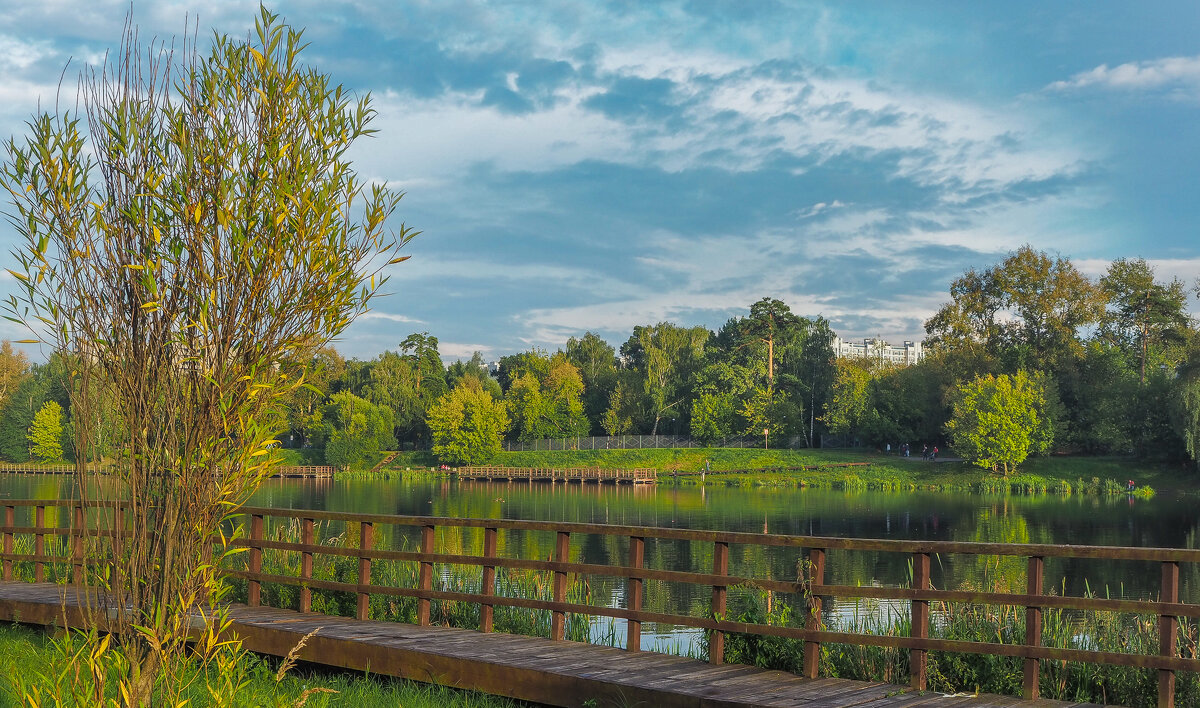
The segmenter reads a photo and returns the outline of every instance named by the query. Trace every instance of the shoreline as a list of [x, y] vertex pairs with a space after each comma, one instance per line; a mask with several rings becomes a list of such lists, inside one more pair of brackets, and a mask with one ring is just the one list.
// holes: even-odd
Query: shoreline
[[[1178, 464], [1121, 457], [1053, 456], [1030, 458], [1020, 469], [1005, 476], [951, 457], [934, 461], [870, 452], [838, 450], [758, 450], [715, 448], [681, 448], [677, 449], [511, 452], [501, 452], [487, 464], [514, 467], [551, 467], [654, 468], [660, 485], [676, 486], [789, 487], [884, 491], [976, 492], [980, 493], [1129, 495], [1144, 499], [1161, 492], [1200, 493], [1200, 477]], [[385, 479], [407, 474], [450, 475], [445, 471], [429, 471], [438, 464], [429, 452], [403, 452], [380, 471], [352, 470], [338, 475], [350, 479]], [[1130, 494], [1126, 482], [1135, 480], [1135, 490]]]

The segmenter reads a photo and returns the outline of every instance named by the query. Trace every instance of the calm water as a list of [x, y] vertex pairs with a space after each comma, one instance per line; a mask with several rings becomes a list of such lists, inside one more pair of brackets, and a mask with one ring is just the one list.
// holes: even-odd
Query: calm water
[[[841, 492], [826, 490], [584, 485], [471, 482], [418, 478], [384, 481], [271, 480], [253, 497], [252, 504], [285, 508], [458, 517], [555, 520], [769, 533], [874, 538], [1174, 547], [1196, 548], [1200, 509], [1196, 496], [1162, 494], [1150, 500], [1085, 496], [995, 496], [960, 493], [906, 492]], [[1118, 597], [1157, 596], [1158, 569], [1150, 564], [1046, 560], [1046, 587], [1081, 595], [1087, 588]], [[1024, 589], [1024, 560], [940, 556], [932, 562], [933, 585], [949, 589], [1000, 581]], [[898, 585], [908, 580], [908, 558], [902, 554], [830, 552], [827, 567], [828, 582], [849, 585]], [[799, 553], [790, 550], [733, 547], [730, 554], [731, 573], [794, 580]], [[647, 541], [646, 566], [665, 569], [698, 570], [711, 568], [711, 544]], [[646, 609], [703, 615], [709, 598], [706, 589], [665, 583], [647, 583]], [[48, 476], [0, 475], [0, 498], [56, 498], [65, 479]], [[573, 541], [573, 560], [621, 564], [627, 551], [626, 539], [588, 536]], [[553, 546], [552, 533], [502, 533], [500, 555], [550, 558]], [[602, 604], [623, 603], [623, 583], [592, 578], [593, 601]], [[438, 539], [447, 551], [479, 553], [482, 542], [479, 534], [466, 533]], [[1181, 568], [1181, 596], [1188, 602], [1200, 602], [1200, 569], [1186, 565]], [[416, 545], [409, 529], [393, 529], [387, 542], [394, 547]], [[830, 608], [833, 621], [861, 608], [850, 601]], [[659, 627], [648, 636], [678, 637], [670, 627]]]

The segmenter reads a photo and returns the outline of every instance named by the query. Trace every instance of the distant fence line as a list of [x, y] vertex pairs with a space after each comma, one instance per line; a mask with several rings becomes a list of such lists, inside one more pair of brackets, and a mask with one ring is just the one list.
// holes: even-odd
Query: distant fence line
[[[509, 452], [530, 451], [556, 451], [624, 449], [706, 448], [764, 448], [764, 438], [749, 436], [725, 437], [705, 443], [686, 436], [666, 435], [621, 435], [617, 436], [587, 436], [543, 439], [524, 442], [504, 441], [504, 449]], [[808, 447], [803, 436], [783, 436], [768, 439], [769, 447], [776, 449], [791, 449]]]

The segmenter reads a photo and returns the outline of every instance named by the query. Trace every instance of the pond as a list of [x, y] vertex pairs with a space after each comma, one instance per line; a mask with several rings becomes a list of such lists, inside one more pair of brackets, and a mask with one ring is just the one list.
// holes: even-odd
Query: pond
[[[1171, 493], [1144, 500], [1124, 496], [992, 495], [938, 492], [852, 492], [790, 488], [696, 487], [471, 482], [422, 476], [382, 481], [289, 479], [268, 481], [250, 503], [273, 507], [371, 513], [570, 521], [766, 533], [871, 538], [1196, 548], [1200, 509], [1195, 496]], [[1144, 598], [1157, 596], [1159, 572], [1149, 564], [1047, 559], [1045, 581], [1047, 589], [1078, 596], [1088, 590], [1117, 597]], [[939, 555], [932, 562], [932, 585], [945, 589], [1000, 583], [1023, 589], [1024, 560]], [[827, 565], [827, 582], [844, 585], [901, 585], [909, 579], [908, 557], [903, 554], [830, 552]], [[730, 573], [789, 580], [796, 577], [799, 553], [784, 549], [742, 548], [730, 547]], [[711, 544], [660, 541], [646, 543], [646, 566], [661, 569], [703, 571], [711, 568]], [[703, 588], [666, 583], [647, 583], [647, 610], [684, 614], [704, 614], [709, 599]], [[0, 474], [0, 498], [57, 498], [65, 477]], [[624, 538], [586, 536], [573, 544], [573, 560], [588, 563], [622, 563], [628, 543]], [[527, 557], [551, 557], [553, 534], [530, 533], [509, 543]], [[622, 603], [623, 584], [603, 577], [588, 579], [597, 603]], [[1181, 599], [1200, 602], [1200, 569], [1186, 564], [1181, 569]], [[694, 642], [694, 633], [678, 633], [671, 627], [645, 627], [645, 642]], [[865, 608], [851, 600], [827, 606], [827, 620], [834, 625]], [[447, 552], [478, 552], [479, 539], [466, 536], [438, 540]], [[416, 546], [409, 529], [396, 529], [386, 542], [393, 547]], [[621, 641], [624, 628], [603, 626], [597, 632], [613, 631]]]

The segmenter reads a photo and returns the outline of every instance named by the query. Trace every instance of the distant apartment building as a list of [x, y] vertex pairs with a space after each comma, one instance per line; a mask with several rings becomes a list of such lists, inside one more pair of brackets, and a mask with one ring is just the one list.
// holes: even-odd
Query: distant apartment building
[[882, 362], [903, 365], [915, 364], [923, 358], [922, 342], [904, 341], [902, 345], [893, 345], [884, 340], [877, 338], [866, 338], [860, 341], [846, 341], [836, 336], [833, 345], [835, 356], [840, 357], [870, 357]]

